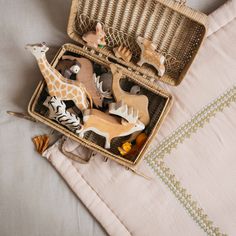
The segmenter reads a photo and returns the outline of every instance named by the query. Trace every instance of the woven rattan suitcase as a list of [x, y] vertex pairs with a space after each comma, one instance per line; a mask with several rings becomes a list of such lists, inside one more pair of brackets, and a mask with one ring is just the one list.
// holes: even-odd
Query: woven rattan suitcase
[[[33, 95], [29, 104], [28, 111], [31, 116], [91, 149], [96, 151], [113, 160], [123, 165], [133, 169], [143, 157], [146, 149], [162, 123], [171, 107], [172, 101], [172, 96], [160, 87], [157, 82], [160, 81], [172, 85], [177, 85], [181, 82], [190, 66], [198, 51], [206, 33], [206, 15], [196, 11], [178, 2], [171, 0], [94, 0], [90, 1], [86, 0], [73, 0], [72, 3], [68, 27], [68, 34], [77, 44], [64, 44], [53, 60], [52, 65], [55, 67], [60, 59], [65, 54], [79, 55], [87, 58], [94, 62], [109, 68], [110, 63], [115, 63], [122, 72], [126, 82], [122, 85], [124, 89], [132, 84], [137, 84], [142, 88], [143, 92], [149, 99], [149, 106], [148, 108], [151, 119], [145, 130], [148, 135], [148, 139], [138, 155], [131, 158], [127, 158], [120, 155], [117, 149], [125, 139], [123, 138], [115, 138], [112, 142], [111, 149], [105, 150], [103, 138], [91, 131], [87, 132], [84, 138], [80, 137], [66, 128], [45, 116], [47, 110], [43, 103], [47, 96], [45, 80], [41, 81]], [[165, 65], [166, 69], [164, 76], [160, 78], [153, 67], [146, 64], [140, 68], [136, 63], [139, 59], [141, 51], [136, 41], [138, 35], [150, 40], [157, 45], [157, 51], [163, 54], [166, 59]], [[97, 22], [102, 23], [106, 36], [106, 48], [89, 48], [82, 39], [82, 35], [89, 31], [94, 30]], [[133, 55], [131, 62], [126, 62], [116, 57], [113, 53], [112, 49], [120, 45], [124, 45], [132, 51]]]

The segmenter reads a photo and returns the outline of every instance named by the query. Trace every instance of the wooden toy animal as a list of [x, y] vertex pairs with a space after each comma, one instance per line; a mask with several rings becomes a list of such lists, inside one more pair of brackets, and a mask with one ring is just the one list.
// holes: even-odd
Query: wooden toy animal
[[111, 91], [112, 90], [105, 90], [104, 92], [103, 87], [104, 81], [103, 79], [102, 81], [100, 76], [96, 76], [95, 72], [93, 75], [93, 81], [95, 82], [96, 86], [98, 92], [102, 98], [108, 98], [108, 99], [112, 98]]
[[[76, 75], [76, 81], [72, 81], [78, 83], [82, 83], [88, 88], [92, 79], [93, 75], [93, 66], [92, 62], [88, 59], [83, 57], [76, 57], [69, 55], [63, 55], [62, 57], [62, 61], [72, 61], [74, 66], [76, 64], [80, 66], [80, 70], [79, 71]], [[71, 68], [72, 64], [71, 66], [69, 68]], [[92, 93], [91, 95], [93, 96]], [[68, 69], [68, 67], [66, 68]]]
[[104, 83], [102, 83], [103, 91], [106, 91], [108, 93], [109, 91], [109, 94], [106, 95], [109, 95], [105, 98], [107, 98], [111, 97], [112, 85], [112, 74], [111, 71], [104, 73], [103, 72], [100, 76], [100, 81]]
[[65, 126], [71, 130], [76, 133], [79, 133], [82, 127], [81, 122], [79, 117], [78, 117], [74, 114], [67, 111], [66, 112], [66, 107], [65, 103], [56, 97], [55, 96], [53, 97], [48, 97], [44, 103], [49, 109], [49, 118], [52, 119], [56, 120], [59, 123]]
[[138, 94], [142, 91], [141, 90], [140, 86], [136, 85], [135, 85], [131, 87], [130, 92], [132, 94]]
[[82, 83], [76, 85], [65, 82], [66, 80], [56, 69], [51, 66], [47, 60], [45, 55], [49, 48], [47, 47], [45, 43], [42, 44], [30, 44], [26, 45], [26, 49], [32, 53], [35, 57], [38, 63], [38, 65], [43, 76], [47, 84], [48, 91], [50, 95], [51, 96], [55, 96], [60, 99], [63, 100], [72, 100], [78, 108], [82, 111], [88, 108], [89, 107], [89, 103], [87, 99], [87, 95], [89, 97], [90, 101], [90, 105], [92, 108], [92, 101], [91, 97], [88, 93]]
[[125, 101], [122, 100], [116, 103], [110, 103], [109, 106], [109, 114], [111, 114], [123, 117], [124, 118], [130, 123], [135, 123], [139, 116], [138, 110], [136, 110], [132, 107], [128, 107], [128, 105], [123, 102]]
[[122, 147], [117, 149], [120, 151], [124, 151], [120, 154], [122, 155], [122, 153], [126, 155], [128, 157], [126, 158], [131, 158], [138, 155], [138, 154], [147, 140], [148, 138], [146, 134], [145, 133], [141, 133], [136, 137], [135, 142], [135, 144], [131, 146], [131, 149], [125, 152], [123, 145], [122, 146]]
[[90, 31], [86, 33], [82, 36], [82, 38], [86, 43], [87, 41], [87, 45], [90, 46], [97, 48], [98, 47], [102, 47], [106, 45], [105, 38], [106, 35], [102, 28], [102, 25], [99, 23], [97, 23], [96, 27], [96, 31]]
[[118, 147], [118, 150], [122, 156], [124, 156], [128, 154], [132, 148], [132, 144], [130, 142], [126, 142], [124, 143], [123, 143], [121, 147]]
[[[122, 114], [120, 114], [122, 117], [115, 117], [96, 109], [88, 109], [84, 111], [83, 117], [83, 121], [84, 125], [82, 130], [79, 135], [81, 136], [79, 137], [84, 137], [85, 132], [90, 131], [92, 131], [100, 135], [105, 137], [105, 148], [108, 149], [110, 148], [110, 144], [112, 139], [116, 137], [119, 137], [129, 135], [137, 131], [141, 131], [145, 128], [144, 124], [137, 119], [132, 123], [127, 122], [123, 117]], [[124, 114], [124, 118], [125, 116], [127, 114]]]
[[71, 55], [65, 55], [61, 58], [64, 60], [68, 60], [75, 61], [80, 64], [80, 70], [76, 75], [76, 81], [71, 81], [71, 83], [82, 83], [85, 87], [86, 89], [93, 99], [94, 104], [98, 107], [102, 107], [103, 99], [106, 98], [111, 98], [111, 91], [104, 91], [103, 88], [103, 83], [104, 82], [100, 81], [100, 77], [93, 73], [93, 66], [91, 61], [86, 58], [70, 56]]
[[56, 66], [56, 68], [67, 80], [64, 82], [72, 83], [76, 81], [74, 80], [72, 80], [71, 77], [74, 74], [78, 74], [80, 71], [81, 67], [80, 63], [75, 60], [73, 60], [61, 59]]
[[155, 68], [158, 72], [159, 77], [160, 76], [163, 76], [165, 72], [165, 65], [164, 67], [165, 58], [163, 55], [155, 51], [157, 46], [150, 41], [146, 39], [139, 36], [137, 39], [137, 42], [141, 49], [141, 56], [139, 62], [137, 63], [140, 67], [141, 66], [145, 63], [147, 63], [155, 67]]
[[116, 57], [118, 58], [122, 58], [125, 62], [129, 62], [131, 60], [132, 56], [132, 55], [131, 51], [127, 48], [121, 45], [122, 46], [117, 47], [113, 49], [114, 52]]
[[74, 74], [78, 74], [80, 70], [81, 66], [81, 64], [80, 66], [77, 62], [76, 64], [72, 66], [68, 69], [66, 69], [64, 74], [63, 75], [65, 78], [70, 79], [73, 73]]
[[[70, 77], [74, 71], [71, 71], [70, 68], [72, 68], [76, 63], [76, 61], [67, 60], [63, 59], [62, 59], [57, 63], [56, 68], [65, 78], [70, 79]], [[70, 71], [71, 73], [69, 74], [68, 72]]]
[[148, 108], [149, 101], [147, 97], [148, 96], [143, 95], [133, 94], [126, 92], [120, 87], [120, 81], [122, 77], [122, 72], [118, 68], [116, 65], [112, 64], [110, 66], [113, 76], [113, 80], [112, 87], [113, 95], [115, 98], [116, 102], [122, 101], [130, 107], [132, 107], [136, 110], [138, 111], [139, 120], [146, 126], [149, 122], [150, 120]]

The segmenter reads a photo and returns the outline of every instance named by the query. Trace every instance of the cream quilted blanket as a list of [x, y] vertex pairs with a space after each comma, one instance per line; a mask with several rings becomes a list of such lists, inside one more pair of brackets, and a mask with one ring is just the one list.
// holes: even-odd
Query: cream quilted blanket
[[[138, 170], [153, 178], [149, 181], [127, 170], [123, 167], [111, 161], [104, 162], [102, 156], [95, 153], [88, 165], [79, 164], [65, 157], [58, 149], [59, 141], [43, 154], [58, 171], [83, 203], [102, 225], [109, 235], [121, 236], [126, 235], [149, 236], [156, 235], [205, 235], [236, 234], [236, 1], [229, 1], [210, 16], [208, 36], [186, 78], [177, 88], [161, 85], [171, 92], [175, 99], [174, 106], [147, 154], [145, 160], [139, 166]], [[71, 141], [67, 140], [67, 150], [75, 152], [81, 152], [81, 148]]]

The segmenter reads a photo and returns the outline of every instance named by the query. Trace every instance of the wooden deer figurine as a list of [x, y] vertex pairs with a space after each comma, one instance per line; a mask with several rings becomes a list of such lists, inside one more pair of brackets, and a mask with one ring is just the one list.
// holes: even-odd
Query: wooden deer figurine
[[138, 63], [136, 63], [140, 66], [141, 66], [145, 63], [147, 63], [155, 67], [158, 72], [159, 77], [160, 76], [163, 76], [165, 72], [165, 67], [164, 65], [165, 57], [159, 53], [155, 51], [157, 46], [150, 41], [146, 39], [139, 36], [137, 39], [137, 42], [141, 49], [141, 57]]
[[115, 117], [96, 109], [88, 109], [84, 111], [83, 118], [83, 124], [84, 122], [83, 128], [79, 134], [81, 138], [83, 138], [86, 131], [92, 131], [100, 135], [105, 137], [106, 142], [105, 143], [105, 148], [108, 149], [110, 148], [110, 144], [112, 139], [116, 137], [119, 137], [129, 135], [135, 132], [143, 130], [145, 128], [144, 124], [137, 119], [137, 118], [132, 120], [134, 121], [131, 123], [122, 118], [127, 116], [127, 113], [122, 114], [120, 111], [124, 109], [119, 109], [119, 114], [121, 117]]
[[44, 43], [42, 44], [30, 44], [26, 45], [26, 49], [32, 53], [35, 57], [38, 63], [38, 65], [43, 76], [47, 84], [48, 90], [48, 91], [51, 97], [55, 96], [61, 100], [72, 100], [78, 108], [82, 111], [88, 108], [89, 107], [89, 103], [87, 99], [87, 95], [89, 97], [90, 101], [90, 105], [92, 108], [92, 101], [91, 97], [88, 93], [83, 85], [84, 84], [79, 84], [75, 85], [70, 83], [67, 83], [65, 78], [54, 68], [50, 65], [46, 58], [46, 55], [45, 55], [49, 48]]
[[96, 27], [96, 31], [90, 31], [86, 33], [82, 36], [82, 39], [86, 42], [88, 46], [91, 46], [96, 48], [100, 46], [101, 47], [105, 46], [106, 44], [105, 40], [105, 36], [106, 36], [104, 31], [103, 31], [101, 23], [97, 23]]
[[122, 72], [118, 68], [116, 65], [112, 64], [110, 66], [113, 76], [113, 80], [112, 87], [113, 95], [115, 98], [116, 102], [120, 102], [121, 100], [130, 107], [132, 107], [136, 110], [138, 111], [139, 117], [138, 117], [141, 122], [146, 126], [149, 122], [150, 120], [148, 108], [149, 101], [147, 97], [148, 96], [143, 95], [133, 94], [126, 92], [120, 87], [120, 80], [122, 77]]

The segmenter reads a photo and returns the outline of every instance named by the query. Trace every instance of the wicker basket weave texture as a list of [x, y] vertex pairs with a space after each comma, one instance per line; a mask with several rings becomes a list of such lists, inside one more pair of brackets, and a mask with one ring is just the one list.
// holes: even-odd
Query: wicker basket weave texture
[[[93, 150], [98, 151], [105, 156], [110, 158], [125, 166], [132, 167], [139, 163], [143, 156], [145, 151], [165, 118], [170, 109], [172, 102], [172, 98], [170, 94], [162, 89], [149, 78], [151, 77], [173, 85], [177, 85], [182, 81], [198, 50], [204, 37], [206, 30], [206, 16], [192, 9], [170, 0], [72, 0], [72, 4], [68, 27], [68, 33], [70, 37], [79, 43], [79, 46], [68, 44], [63, 46], [56, 56], [53, 62], [54, 67], [65, 53], [74, 53], [78, 55], [84, 56], [97, 63], [108, 67], [111, 62], [116, 63], [124, 73], [128, 79], [142, 86], [143, 91], [149, 98], [150, 102], [149, 107], [149, 111], [151, 119], [149, 125], [145, 128], [149, 134], [148, 140], [139, 154], [131, 160], [125, 159], [118, 155], [117, 148], [121, 143], [121, 138], [113, 139], [112, 150], [107, 150], [103, 148], [104, 140], [93, 132], [88, 132], [83, 140], [68, 129], [45, 117], [47, 110], [41, 105], [47, 95], [45, 83], [41, 82], [34, 94], [29, 105], [29, 113], [35, 118], [88, 147]], [[136, 36], [141, 36], [154, 42], [157, 46], [157, 51], [165, 55], [166, 59], [166, 72], [164, 76], [159, 78], [156, 71], [153, 67], [146, 65], [140, 67], [135, 64], [139, 61], [141, 51], [136, 42]], [[91, 48], [87, 47], [81, 36], [87, 31], [94, 30], [97, 22], [102, 23], [106, 34], [107, 47], [95, 50]], [[132, 51], [133, 55], [132, 61], [127, 63], [122, 60], [115, 57], [112, 51], [113, 48], [121, 44], [127, 47]], [[127, 83], [124, 83], [125, 90]]]
[[[175, 85], [180, 83], [197, 52], [200, 46], [206, 31], [205, 22], [205, 15], [172, 1], [166, 0], [161, 1], [151, 0], [104, 0], [96, 1], [74, 0], [74, 8], [75, 17], [69, 26], [70, 30], [79, 36], [77, 40], [87, 31], [94, 30], [97, 22], [102, 22], [106, 34], [107, 48], [102, 50], [105, 54], [110, 56], [114, 59], [116, 59], [112, 53], [112, 48], [121, 45], [128, 47], [133, 52], [133, 60], [129, 63], [125, 63], [127, 67], [130, 67], [150, 77], [154, 77], [170, 84]], [[153, 67], [146, 65], [142, 68], [138, 68], [136, 64], [140, 56], [141, 51], [136, 41], [137, 36], [141, 36], [150, 40], [157, 45], [157, 50], [166, 56], [166, 75], [159, 79], [156, 71]]]

